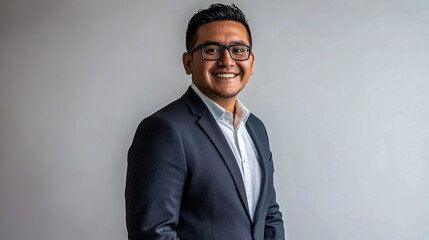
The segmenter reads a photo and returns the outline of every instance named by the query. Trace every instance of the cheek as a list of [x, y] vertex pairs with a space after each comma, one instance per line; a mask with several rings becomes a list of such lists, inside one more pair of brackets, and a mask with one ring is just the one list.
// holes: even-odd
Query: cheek
[[252, 69], [250, 62], [245, 62], [247, 63], [242, 63], [240, 66], [245, 75], [252, 75], [253, 72]]
[[212, 71], [210, 71], [212, 67], [212, 65], [209, 61], [208, 63], [202, 64], [201, 67], [201, 73], [204, 75], [210, 76], [211, 75], [210, 72]]
[[201, 63], [198, 63], [193, 66], [193, 74], [197, 76], [203, 77], [206, 75], [207, 69], [206, 71], [206, 67], [205, 65]]

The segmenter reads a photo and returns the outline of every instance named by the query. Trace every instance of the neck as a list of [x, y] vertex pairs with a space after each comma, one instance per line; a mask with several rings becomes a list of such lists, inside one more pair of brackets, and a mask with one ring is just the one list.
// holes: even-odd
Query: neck
[[234, 98], [226, 99], [211, 99], [214, 101], [221, 106], [221, 107], [230, 112], [235, 116], [235, 109], [236, 101], [236, 97], [232, 97]]
[[204, 95], [209, 98], [227, 111], [231, 112], [233, 115], [234, 117], [235, 115], [235, 107], [237, 99], [236, 96], [234, 96], [227, 98], [218, 97], [218, 96], [214, 94], [209, 91], [205, 91], [205, 89], [204, 88], [200, 88], [194, 83], [193, 83], [197, 90]]

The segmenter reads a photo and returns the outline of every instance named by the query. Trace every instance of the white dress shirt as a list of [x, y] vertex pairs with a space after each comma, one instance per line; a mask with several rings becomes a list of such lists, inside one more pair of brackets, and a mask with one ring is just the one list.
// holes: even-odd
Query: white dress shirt
[[213, 116], [223, 133], [234, 155], [241, 172], [242, 177], [244, 184], [249, 210], [252, 220], [254, 216], [257, 203], [259, 198], [261, 185], [261, 171], [259, 163], [259, 156], [252, 140], [248, 132], [245, 124], [250, 114], [249, 110], [237, 99], [235, 107], [236, 112], [235, 121], [232, 113], [226, 110], [205, 95], [192, 83], [191, 87], [203, 101]]

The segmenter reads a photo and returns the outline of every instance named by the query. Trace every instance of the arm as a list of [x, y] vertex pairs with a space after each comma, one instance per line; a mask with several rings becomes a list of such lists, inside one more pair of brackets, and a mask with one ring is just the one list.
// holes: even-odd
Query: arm
[[[276, 191], [275, 193], [273, 178], [269, 180], [271, 183], [271, 188], [273, 188], [268, 191], [271, 191], [271, 198], [267, 212], [265, 223], [264, 240], [284, 240], [285, 238], [284, 226], [282, 218], [282, 214], [279, 210], [279, 206], [276, 200]], [[274, 167], [272, 157], [270, 157], [269, 166], [272, 178], [274, 175]]]
[[161, 118], [150, 117], [142, 121], [138, 128], [132, 144], [128, 153], [128, 162], [125, 193], [126, 205], [126, 221], [128, 233], [129, 240], [178, 240], [176, 229], [178, 222], [181, 198], [187, 173], [186, 161], [180, 136], [177, 130], [167, 121]]
[[285, 239], [283, 222], [282, 218], [282, 214], [279, 210], [279, 206], [276, 201], [276, 194], [273, 186], [272, 193], [273, 191], [271, 202], [270, 200], [270, 205], [268, 208], [265, 223], [264, 239], [267, 240], [283, 240]]

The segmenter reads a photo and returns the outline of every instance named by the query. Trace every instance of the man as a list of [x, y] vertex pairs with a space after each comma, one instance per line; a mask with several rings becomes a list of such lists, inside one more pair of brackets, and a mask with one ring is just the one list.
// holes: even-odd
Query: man
[[128, 154], [127, 180], [125, 193], [126, 201], [127, 225], [130, 240], [171, 240], [175, 239], [188, 240], [241, 240], [284, 239], [282, 215], [277, 204], [273, 183], [273, 164], [266, 131], [262, 122], [248, 111], [246, 107], [237, 99], [237, 95], [244, 87], [253, 71], [254, 55], [251, 51], [251, 33], [244, 15], [235, 5], [212, 4], [208, 9], [198, 11], [189, 21], [186, 39], [187, 52], [183, 54], [183, 63], [186, 73], [192, 75], [192, 85], [182, 97], [142, 121], [138, 128]]

